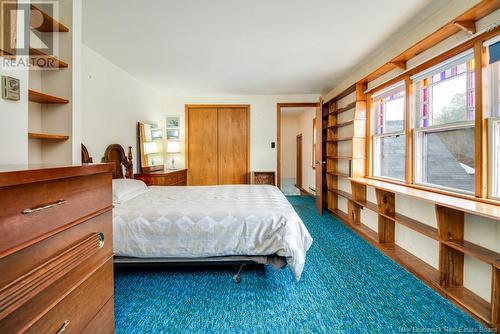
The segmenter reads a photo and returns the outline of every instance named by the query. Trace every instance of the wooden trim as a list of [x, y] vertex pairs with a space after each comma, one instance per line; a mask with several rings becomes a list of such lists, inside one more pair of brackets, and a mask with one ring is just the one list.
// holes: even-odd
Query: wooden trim
[[410, 78], [408, 76], [405, 80], [405, 109], [404, 113], [405, 121], [405, 181], [407, 185], [413, 183], [413, 136], [413, 125], [412, 110], [413, 84]]
[[474, 20], [457, 20], [452, 23], [462, 30], [471, 35], [475, 34], [476, 33], [476, 29], [475, 22]]
[[323, 103], [336, 102], [345, 97], [356, 91], [356, 84], [353, 84], [337, 95], [331, 99], [326, 101]]
[[365, 131], [366, 136], [365, 151], [365, 175], [368, 176], [372, 175], [372, 132], [372, 116], [371, 112], [372, 106], [372, 99], [371, 94], [367, 94], [366, 118]]
[[410, 69], [394, 77], [375, 87], [371, 88], [368, 92], [371, 92], [385, 88], [404, 80], [406, 77], [414, 75], [440, 63], [450, 58], [468, 50], [473, 48], [476, 42], [482, 42], [496, 36], [496, 35], [500, 34], [500, 26], [498, 26], [493, 29], [486, 31], [485, 32], [465, 41], [462, 43], [437, 55]]
[[464, 28], [454, 23], [467, 24], [470, 30], [470, 24], [466, 23], [470, 21], [474, 22], [486, 16], [500, 8], [500, 2], [495, 0], [486, 0], [480, 2], [462, 14], [446, 24], [431, 34], [404, 51], [400, 54], [393, 58], [388, 62], [375, 70], [366, 76], [360, 81], [365, 82], [370, 82], [390, 71], [394, 68], [394, 63], [405, 62], [437, 44], [460, 31]]
[[483, 111], [483, 89], [482, 91], [483, 83], [482, 77], [483, 65], [483, 53], [485, 50], [481, 41], [476, 41], [474, 44], [474, 56], [475, 66], [474, 70], [475, 88], [475, 169], [475, 197], [486, 198], [488, 195], [487, 189], [488, 173], [487, 159], [488, 155], [488, 141], [486, 137], [487, 122], [484, 118]]
[[281, 108], [292, 107], [318, 107], [318, 102], [296, 102], [294, 103], [277, 103], [276, 108], [277, 126], [277, 130], [276, 143], [277, 153], [276, 162], [277, 160], [276, 183], [277, 187], [280, 188], [281, 184], [281, 126]]

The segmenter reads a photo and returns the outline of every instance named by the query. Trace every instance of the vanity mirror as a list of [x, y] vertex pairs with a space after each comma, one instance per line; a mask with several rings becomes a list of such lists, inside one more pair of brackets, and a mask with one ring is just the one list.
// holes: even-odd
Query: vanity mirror
[[164, 168], [164, 133], [163, 129], [155, 127], [154, 125], [138, 122], [137, 128], [138, 138], [138, 148], [139, 166], [142, 173], [163, 170]]

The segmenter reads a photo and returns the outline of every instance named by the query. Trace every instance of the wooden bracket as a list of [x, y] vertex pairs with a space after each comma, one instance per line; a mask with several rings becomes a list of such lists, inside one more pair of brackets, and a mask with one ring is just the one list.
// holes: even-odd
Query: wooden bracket
[[406, 70], [407, 69], [406, 64], [406, 62], [404, 61], [391, 61], [390, 63], [396, 67], [402, 70]]
[[471, 35], [476, 33], [476, 29], [475, 22], [472, 20], [463, 20], [461, 21], [455, 21], [453, 22], [454, 24], [455, 25], [464, 31]]

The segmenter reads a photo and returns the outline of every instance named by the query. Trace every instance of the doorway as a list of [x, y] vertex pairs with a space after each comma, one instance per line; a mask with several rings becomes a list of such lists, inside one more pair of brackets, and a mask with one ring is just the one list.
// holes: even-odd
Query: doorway
[[296, 136], [296, 184], [295, 186], [301, 191], [303, 191], [302, 176], [303, 178], [302, 169], [302, 134], [300, 134]]

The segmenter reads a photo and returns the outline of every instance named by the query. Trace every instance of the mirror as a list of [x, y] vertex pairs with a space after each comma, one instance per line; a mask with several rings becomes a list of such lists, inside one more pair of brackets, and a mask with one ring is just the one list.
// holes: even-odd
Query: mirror
[[164, 133], [163, 129], [153, 126], [154, 125], [138, 122], [138, 150], [139, 164], [142, 173], [147, 172], [162, 170], [164, 169]]

